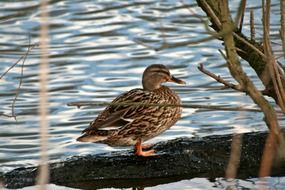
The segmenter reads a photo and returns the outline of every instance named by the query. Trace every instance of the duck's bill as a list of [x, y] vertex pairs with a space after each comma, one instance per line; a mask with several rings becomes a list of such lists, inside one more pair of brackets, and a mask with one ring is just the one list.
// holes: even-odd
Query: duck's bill
[[170, 82], [172, 82], [180, 84], [186, 84], [186, 82], [173, 76], [172, 76], [170, 80]]

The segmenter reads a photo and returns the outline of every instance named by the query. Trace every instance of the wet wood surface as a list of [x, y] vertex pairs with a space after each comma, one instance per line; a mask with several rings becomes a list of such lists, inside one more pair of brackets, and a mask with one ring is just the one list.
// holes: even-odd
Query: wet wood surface
[[[183, 179], [189, 179], [195, 177], [205, 177], [209, 178], [222, 177], [225, 175], [225, 171], [230, 155], [232, 139], [233, 135], [224, 135], [220, 136], [212, 136], [201, 138], [181, 138], [159, 143], [153, 146], [158, 155], [150, 157], [139, 157], [134, 155], [132, 151], [122, 151], [91, 155], [81, 156], [75, 156], [63, 161], [50, 163], [50, 183], [66, 186], [88, 189], [114, 187], [150, 186], [162, 183], [167, 183]], [[267, 133], [248, 133], [241, 136], [242, 140], [242, 150], [237, 178], [244, 179], [257, 176], [264, 145]], [[38, 167], [29, 167], [25, 168], [18, 168], [1, 176], [1, 178], [7, 188], [19, 188], [34, 185], [37, 174]], [[272, 175], [284, 175], [285, 171], [284, 163], [278, 161], [278, 165], [272, 170]]]

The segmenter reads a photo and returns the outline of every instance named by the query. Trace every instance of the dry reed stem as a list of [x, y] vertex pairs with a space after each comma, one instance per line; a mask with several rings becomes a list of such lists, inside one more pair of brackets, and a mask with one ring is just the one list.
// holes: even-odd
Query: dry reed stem
[[37, 181], [37, 185], [38, 183], [40, 189], [46, 189], [46, 185], [49, 180], [48, 157], [47, 153], [48, 133], [48, 93], [47, 89], [48, 79], [48, 74], [49, 68], [48, 66], [49, 60], [48, 56], [49, 52], [48, 47], [49, 49], [48, 40], [48, 0], [41, 0], [40, 7], [41, 24], [40, 29], [40, 41], [39, 45], [41, 54], [40, 61], [39, 75], [40, 81], [40, 103], [39, 107], [40, 125], [40, 143], [41, 148], [40, 159], [40, 166]]

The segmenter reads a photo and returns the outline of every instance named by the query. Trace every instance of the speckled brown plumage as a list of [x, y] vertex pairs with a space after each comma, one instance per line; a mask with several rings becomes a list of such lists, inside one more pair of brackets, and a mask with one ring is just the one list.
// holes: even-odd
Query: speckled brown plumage
[[[83, 135], [76, 140], [80, 141], [97, 142], [105, 143], [112, 146], [120, 146], [135, 145], [137, 149], [142, 149], [143, 147], [141, 143], [160, 134], [174, 125], [181, 116], [181, 107], [159, 106], [148, 106], [148, 104], [157, 104], [161, 105], [170, 104], [180, 105], [181, 103], [179, 96], [172, 90], [168, 87], [160, 84], [164, 82], [175, 82], [181, 84], [185, 83], [183, 81], [172, 76], [164, 65], [155, 64], [148, 67], [145, 71], [143, 77], [143, 89], [134, 89], [122, 94], [112, 101], [111, 105], [106, 107], [104, 111], [100, 113], [96, 119], [90, 123], [90, 126], [83, 131]], [[153, 155], [153, 150], [146, 153], [141, 150], [136, 150], [136, 155], [145, 156]], [[137, 103], [141, 105], [132, 105], [128, 104], [124, 105], [115, 103]]]

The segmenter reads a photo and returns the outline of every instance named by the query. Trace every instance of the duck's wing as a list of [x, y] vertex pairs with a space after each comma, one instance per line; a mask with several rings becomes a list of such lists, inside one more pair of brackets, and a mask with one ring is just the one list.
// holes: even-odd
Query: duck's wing
[[92, 133], [92, 131], [96, 130], [109, 130], [118, 129], [123, 126], [132, 121], [131, 117], [127, 117], [129, 112], [137, 107], [131, 103], [139, 103], [143, 102], [143, 100], [147, 99], [150, 94], [150, 92], [145, 91], [141, 89], [134, 89], [130, 91], [123, 94], [119, 96], [111, 102], [109, 106], [106, 107], [104, 111], [100, 113], [96, 119], [92, 122], [91, 122], [89, 127], [84, 130], [83, 129], [83, 133]]

